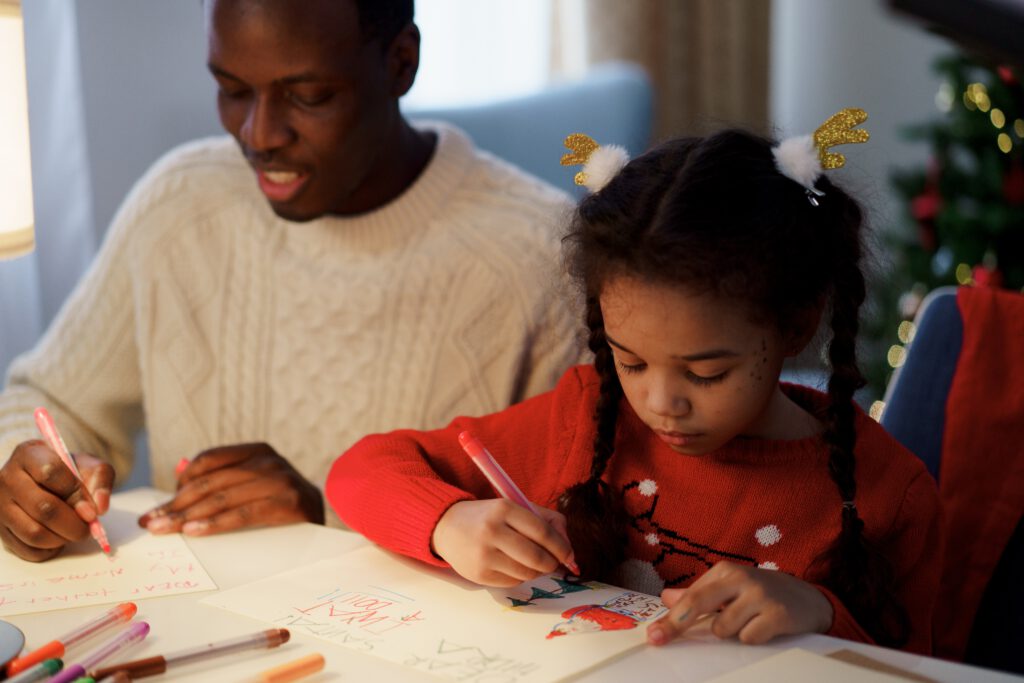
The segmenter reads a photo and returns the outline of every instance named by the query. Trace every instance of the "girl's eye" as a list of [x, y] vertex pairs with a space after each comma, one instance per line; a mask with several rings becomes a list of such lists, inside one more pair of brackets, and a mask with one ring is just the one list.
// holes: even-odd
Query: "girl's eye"
[[700, 386], [707, 386], [723, 381], [727, 374], [727, 372], [723, 372], [717, 375], [710, 377], [706, 377], [695, 374], [691, 372], [687, 372], [687, 378], [694, 384]]
[[617, 361], [618, 366], [624, 373], [629, 374], [634, 374], [642, 372], [646, 367], [646, 363], [627, 364], [620, 361]]

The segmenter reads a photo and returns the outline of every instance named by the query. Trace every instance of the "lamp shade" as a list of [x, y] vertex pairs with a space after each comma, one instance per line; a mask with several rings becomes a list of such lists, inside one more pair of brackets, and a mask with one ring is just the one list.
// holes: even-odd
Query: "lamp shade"
[[34, 245], [34, 216], [33, 212], [24, 36], [21, 4], [19, 0], [0, 0], [0, 258], [11, 258], [31, 251]]

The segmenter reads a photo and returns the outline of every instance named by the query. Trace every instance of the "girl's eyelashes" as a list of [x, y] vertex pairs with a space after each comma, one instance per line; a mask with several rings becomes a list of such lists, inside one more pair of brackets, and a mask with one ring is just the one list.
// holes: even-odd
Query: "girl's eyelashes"
[[641, 372], [646, 368], [646, 363], [627, 364], [621, 361], [617, 360], [617, 363], [620, 369], [627, 374], [633, 374]]
[[[728, 371], [722, 372], [716, 375], [709, 377], [698, 375], [692, 372], [688, 371], [684, 373], [687, 380], [698, 386], [708, 386], [722, 381], [726, 378]], [[616, 363], [622, 372], [626, 374], [637, 374], [642, 372], [646, 369], [647, 364], [642, 362], [634, 363], [626, 363], [620, 360], [616, 359]]]
[[727, 375], [727, 372], [723, 372], [711, 377], [706, 377], [695, 374], [691, 372], [687, 372], [686, 375], [688, 380], [699, 386], [708, 386], [723, 381]]

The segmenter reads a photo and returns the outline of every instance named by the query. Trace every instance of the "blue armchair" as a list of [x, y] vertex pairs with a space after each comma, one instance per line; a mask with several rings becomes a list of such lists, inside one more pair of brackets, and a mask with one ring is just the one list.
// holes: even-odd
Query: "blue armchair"
[[585, 132], [600, 143], [623, 145], [633, 157], [647, 149], [651, 133], [653, 104], [653, 90], [647, 75], [639, 66], [623, 63], [610, 63], [596, 67], [579, 81], [551, 87], [537, 94], [474, 106], [444, 109], [417, 109], [404, 112], [412, 119], [431, 119], [448, 121], [466, 131], [478, 146], [567, 191], [574, 190], [573, 177], [577, 170], [559, 166], [565, 136], [574, 132]]
[[[897, 440], [922, 459], [934, 478], [939, 479], [946, 418], [947, 397], [953, 382], [964, 338], [964, 324], [957, 301], [957, 288], [945, 286], [930, 293], [923, 302], [916, 319], [917, 332], [909, 347], [905, 363], [895, 374], [886, 392], [882, 424]], [[1024, 544], [1024, 517], [1017, 524], [986, 586], [972, 625], [964, 658], [969, 663], [1024, 674], [1024, 650], [1021, 646], [1021, 635], [1024, 631]], [[1024, 339], [1005, 339], [1011, 345], [1016, 343], [1020, 353], [1024, 353]], [[984, 454], [977, 454], [978, 467], [985, 466]], [[994, 504], [992, 500], [977, 500], [978, 505]], [[972, 411], [984, 420], [985, 410]], [[947, 545], [963, 541], [947, 538]], [[989, 330], [989, 334], [998, 335], [1000, 330]], [[1024, 458], [1024, 447], [1018, 457]]]

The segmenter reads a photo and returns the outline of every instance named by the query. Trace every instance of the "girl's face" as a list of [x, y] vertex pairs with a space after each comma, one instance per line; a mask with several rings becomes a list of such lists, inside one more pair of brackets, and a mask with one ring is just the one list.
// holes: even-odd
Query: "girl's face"
[[599, 298], [606, 332], [624, 394], [639, 417], [673, 450], [690, 455], [701, 455], [714, 451], [737, 436], [779, 439], [794, 438], [794, 406], [777, 387], [784, 358], [795, 351], [774, 327], [752, 324], [745, 310], [736, 303], [709, 295], [694, 295], [682, 288], [646, 282], [623, 275], [607, 282]]

